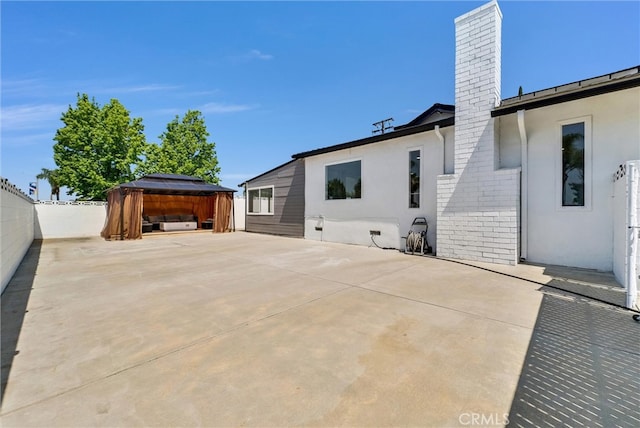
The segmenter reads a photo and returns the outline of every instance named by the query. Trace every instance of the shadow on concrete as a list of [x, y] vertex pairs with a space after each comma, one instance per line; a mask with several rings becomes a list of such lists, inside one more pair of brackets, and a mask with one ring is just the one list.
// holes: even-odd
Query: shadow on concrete
[[573, 268], [559, 266], [545, 265], [543, 274], [555, 278], [546, 285], [557, 290], [560, 290], [603, 302], [622, 307], [626, 307], [626, 290], [616, 280], [612, 272], [602, 272], [589, 269]]
[[640, 324], [633, 320], [630, 312], [544, 286], [541, 291], [545, 292], [509, 415], [509, 427], [571, 426], [606, 427], [623, 426], [640, 426]]
[[14, 358], [19, 352], [17, 344], [27, 310], [26, 309], [28, 303], [37, 269], [42, 244], [42, 240], [34, 240], [15, 273], [2, 294], [0, 319], [1, 325], [0, 329], [1, 339], [1, 381], [0, 402], [3, 398]]

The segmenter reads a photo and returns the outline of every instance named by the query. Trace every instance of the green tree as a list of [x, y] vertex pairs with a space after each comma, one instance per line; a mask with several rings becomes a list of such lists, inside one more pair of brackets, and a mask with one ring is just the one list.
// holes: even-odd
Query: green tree
[[177, 116], [168, 124], [165, 132], [159, 136], [161, 144], [159, 145], [152, 143], [146, 145], [145, 152], [146, 159], [137, 172], [142, 174], [159, 173], [179, 174], [199, 177], [210, 183], [218, 184], [220, 170], [218, 163], [214, 142], [208, 142], [206, 138], [210, 135], [207, 131], [205, 121], [200, 112], [195, 110], [188, 110], [182, 119]]
[[58, 170], [56, 169], [51, 170], [46, 168], [42, 168], [41, 172], [35, 177], [38, 179], [42, 179], [47, 180], [49, 184], [51, 189], [51, 193], [50, 197], [52, 201], [55, 194], [57, 200], [60, 201], [60, 187], [58, 177]]
[[134, 167], [140, 163], [142, 153], [146, 144], [143, 132], [144, 128], [141, 118], [131, 118], [129, 112], [117, 99], [113, 99], [101, 108], [93, 98], [89, 99], [87, 94], [78, 94], [76, 107], [71, 107], [60, 116], [64, 126], [58, 129], [54, 138], [54, 159], [58, 167], [57, 177], [59, 184], [69, 187], [68, 194], [77, 194], [80, 200], [105, 200], [107, 191], [111, 187], [134, 179]]

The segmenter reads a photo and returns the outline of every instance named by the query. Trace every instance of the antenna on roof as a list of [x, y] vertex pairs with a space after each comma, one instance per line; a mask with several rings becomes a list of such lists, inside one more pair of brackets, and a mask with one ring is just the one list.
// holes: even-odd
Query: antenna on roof
[[372, 125], [377, 128], [373, 130], [372, 133], [375, 134], [377, 133], [384, 134], [386, 130], [392, 129], [393, 127], [387, 123], [393, 122], [395, 120], [392, 118], [388, 118], [372, 124]]

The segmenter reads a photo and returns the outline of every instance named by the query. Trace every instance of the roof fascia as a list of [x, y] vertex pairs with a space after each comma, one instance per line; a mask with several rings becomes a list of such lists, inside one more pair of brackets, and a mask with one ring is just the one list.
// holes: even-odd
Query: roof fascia
[[299, 159], [337, 151], [361, 146], [375, 143], [406, 136], [434, 130], [436, 126], [444, 127], [453, 126], [455, 122], [455, 118], [451, 117], [436, 122], [432, 122], [427, 124], [404, 128], [400, 130], [387, 133], [349, 142], [327, 147], [308, 151], [292, 155], [293, 159]]
[[530, 110], [571, 101], [609, 93], [632, 88], [640, 86], [640, 76], [634, 78], [618, 81], [610, 84], [583, 89], [568, 93], [556, 95], [512, 105], [501, 108], [495, 108], [491, 113], [491, 117], [498, 117], [517, 112], [519, 110]]

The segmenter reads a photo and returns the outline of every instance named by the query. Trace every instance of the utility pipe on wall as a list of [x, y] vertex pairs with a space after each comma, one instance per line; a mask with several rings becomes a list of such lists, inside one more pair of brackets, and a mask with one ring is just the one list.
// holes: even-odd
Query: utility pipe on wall
[[526, 131], [524, 116], [525, 110], [517, 110], [517, 119], [518, 127], [521, 143], [521, 178], [520, 207], [521, 237], [520, 259], [525, 261], [527, 257], [528, 239], [528, 141]]
[[434, 130], [436, 135], [440, 142], [442, 146], [443, 153], [442, 164], [442, 169], [441, 174], [445, 174], [445, 141], [444, 137], [440, 131], [440, 127], [439, 125], [435, 125]]

